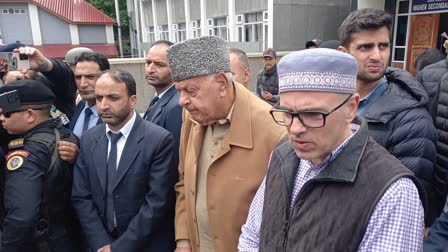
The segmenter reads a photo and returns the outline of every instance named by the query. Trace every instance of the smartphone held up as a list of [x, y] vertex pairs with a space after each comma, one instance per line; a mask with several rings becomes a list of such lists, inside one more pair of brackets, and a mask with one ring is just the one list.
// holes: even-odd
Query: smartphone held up
[[0, 72], [14, 71], [28, 69], [30, 68], [30, 65], [29, 60], [27, 55], [23, 55], [18, 53], [10, 52], [0, 52]]

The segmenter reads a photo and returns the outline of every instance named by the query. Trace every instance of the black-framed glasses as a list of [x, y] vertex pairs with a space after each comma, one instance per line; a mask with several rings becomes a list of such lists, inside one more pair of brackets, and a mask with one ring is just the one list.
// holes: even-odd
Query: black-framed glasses
[[283, 126], [288, 126], [292, 125], [294, 117], [297, 117], [302, 124], [306, 127], [311, 128], [319, 128], [324, 127], [326, 122], [326, 118], [332, 113], [342, 107], [353, 95], [350, 95], [339, 105], [333, 109], [327, 112], [319, 111], [303, 111], [295, 112], [280, 108], [274, 108], [270, 110], [270, 113], [276, 123]]

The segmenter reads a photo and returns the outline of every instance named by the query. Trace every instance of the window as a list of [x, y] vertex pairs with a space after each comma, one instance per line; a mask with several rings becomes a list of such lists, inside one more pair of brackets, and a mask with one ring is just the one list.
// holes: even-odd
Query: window
[[[209, 25], [208, 35], [214, 35], [220, 37], [225, 40], [228, 41], [228, 18], [226, 17], [218, 17], [220, 18], [208, 19]], [[210, 25], [210, 20], [212, 20], [212, 25]]]
[[11, 8], [7, 9], [2, 9], [2, 14], [18, 14], [18, 15], [22, 14], [26, 14], [26, 10], [24, 9], [16, 9]]
[[409, 16], [410, 0], [396, 0], [397, 5], [395, 19], [395, 28], [394, 33], [393, 44], [392, 61], [399, 63], [405, 63], [406, 61], [407, 48], [406, 47], [407, 43], [409, 20]]
[[155, 41], [155, 36], [154, 27], [146, 27], [148, 36], [148, 42], [151, 43], [155, 42], [156, 40]]
[[244, 22], [242, 26], [243, 31], [242, 34], [241, 42], [257, 42], [264, 41], [263, 20], [263, 12], [259, 12], [255, 13], [249, 13], [244, 15]]
[[193, 38], [196, 38], [200, 37], [201, 33], [200, 25], [201, 26], [200, 20], [195, 20], [193, 21], [192, 22], [192, 28], [193, 34]]
[[169, 40], [169, 32], [168, 25], [161, 25], [163, 26], [159, 26], [160, 35], [160, 39], [163, 40]]
[[186, 40], [186, 24], [184, 23], [180, 23], [176, 25], [175, 34], [175, 42], [180, 42]]

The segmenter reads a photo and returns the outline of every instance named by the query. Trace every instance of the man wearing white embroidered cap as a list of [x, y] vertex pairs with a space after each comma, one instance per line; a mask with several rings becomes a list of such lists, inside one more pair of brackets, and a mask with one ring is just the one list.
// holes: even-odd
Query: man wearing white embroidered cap
[[280, 104], [270, 111], [274, 121], [287, 128], [289, 140], [278, 145], [272, 152], [267, 175], [258, 190], [250, 208], [247, 222], [243, 227], [239, 242], [239, 251], [418, 251], [422, 249], [423, 225], [423, 207], [418, 194], [423, 195], [423, 189], [413, 174], [368, 135], [365, 122], [355, 117], [360, 97], [356, 90], [357, 62], [352, 56], [330, 49], [315, 49], [292, 53], [282, 58], [278, 65]]

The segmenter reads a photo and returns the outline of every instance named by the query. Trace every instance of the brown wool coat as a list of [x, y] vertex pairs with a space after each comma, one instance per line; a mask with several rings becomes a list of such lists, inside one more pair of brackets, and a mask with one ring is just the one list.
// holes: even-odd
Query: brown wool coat
[[[241, 233], [241, 226], [245, 223], [251, 202], [267, 171], [268, 163], [271, 151], [286, 134], [286, 128], [275, 123], [269, 113], [271, 106], [254, 95], [241, 84], [234, 82], [236, 95], [230, 128], [209, 168], [207, 176], [207, 201], [211, 236], [214, 241], [215, 252], [227, 252], [236, 251], [239, 237]], [[203, 137], [206, 127], [201, 126], [192, 121], [189, 113], [184, 110], [181, 136], [179, 172], [180, 180], [176, 185], [177, 200], [176, 205], [176, 240], [183, 239], [189, 239], [194, 252], [200, 252], [200, 244], [196, 219], [196, 178], [197, 166]]]

